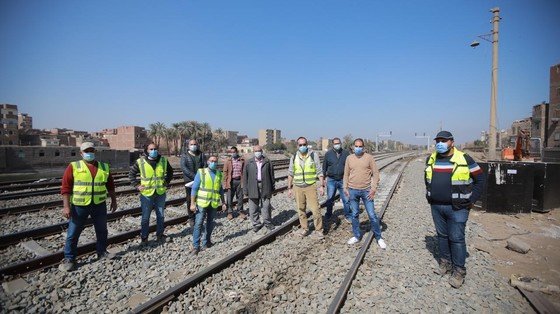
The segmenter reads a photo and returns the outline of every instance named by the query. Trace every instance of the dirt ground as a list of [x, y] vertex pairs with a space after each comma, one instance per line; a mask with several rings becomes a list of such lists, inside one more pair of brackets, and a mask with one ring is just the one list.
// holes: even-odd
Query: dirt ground
[[[548, 213], [536, 213], [509, 215], [490, 213], [478, 210], [472, 211], [469, 219], [479, 225], [482, 229], [471, 245], [476, 249], [490, 254], [494, 258], [496, 270], [509, 281], [512, 276], [525, 277], [526, 282], [530, 280], [530, 285], [542, 291], [542, 295], [554, 304], [560, 312], [560, 293], [558, 289], [560, 285], [560, 207]], [[507, 249], [507, 239], [516, 238], [531, 246], [526, 255]]]

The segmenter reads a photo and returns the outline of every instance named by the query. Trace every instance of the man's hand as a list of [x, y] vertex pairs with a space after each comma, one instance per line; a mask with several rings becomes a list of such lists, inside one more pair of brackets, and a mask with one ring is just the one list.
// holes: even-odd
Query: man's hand
[[373, 200], [376, 193], [376, 190], [371, 189], [368, 194], [367, 197], [369, 200]]
[[116, 199], [115, 199], [111, 201], [110, 210], [112, 213], [116, 211], [117, 209], [117, 204]]
[[222, 203], [221, 210], [223, 212], [225, 212], [227, 209], [227, 205], [224, 203]]
[[196, 205], [193, 201], [190, 206], [190, 210], [193, 212], [196, 212]]
[[344, 193], [347, 198], [349, 197], [349, 193], [348, 189], [344, 189]]
[[69, 207], [65, 206], [64, 208], [63, 206], [63, 216], [68, 219], [69, 219], [71, 215], [71, 211]]
[[137, 187], [138, 192], [139, 191], [143, 191], [145, 188], [145, 186], [139, 185]]
[[319, 188], [320, 194], [322, 197], [325, 193], [325, 191], [323, 186], [321, 185]]
[[291, 198], [293, 194], [292, 195], [292, 190], [290, 187], [288, 190], [288, 197], [290, 197]]

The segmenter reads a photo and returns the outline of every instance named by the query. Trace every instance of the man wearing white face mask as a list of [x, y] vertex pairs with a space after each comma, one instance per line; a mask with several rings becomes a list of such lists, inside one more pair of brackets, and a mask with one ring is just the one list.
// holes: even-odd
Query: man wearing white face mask
[[[164, 241], [164, 213], [167, 187], [173, 177], [173, 169], [166, 158], [160, 155], [158, 151], [155, 143], [149, 143], [144, 150], [144, 156], [142, 156], [130, 167], [129, 178], [131, 185], [139, 191], [142, 210], [141, 227], [141, 241], [144, 245], [148, 240], [150, 213], [155, 208], [157, 226], [156, 231], [157, 241]], [[137, 178], [140, 174], [140, 179]]]
[[[254, 157], [248, 160], [243, 172], [242, 181], [243, 193], [249, 200], [249, 211], [254, 233], [257, 232], [264, 226], [269, 230], [275, 229], [271, 219], [271, 206], [270, 202], [272, 194], [275, 189], [275, 181], [274, 168], [269, 159], [264, 156], [260, 144], [253, 147]], [[258, 208], [261, 203], [260, 210]]]
[[346, 160], [349, 155], [348, 151], [342, 148], [340, 137], [335, 137], [332, 141], [333, 146], [325, 155], [323, 163], [323, 173], [326, 179], [325, 182], [327, 186], [327, 198], [325, 220], [329, 221], [332, 217], [332, 213], [336, 191], [339, 190], [339, 195], [343, 205], [343, 213], [346, 221], [351, 222], [351, 215], [348, 200], [343, 191], [343, 183], [344, 169]]
[[62, 180], [61, 193], [63, 200], [63, 216], [69, 220], [66, 243], [64, 249], [64, 259], [59, 268], [64, 271], [71, 271], [76, 267], [77, 248], [78, 240], [88, 217], [92, 218], [97, 240], [96, 249], [99, 258], [113, 258], [114, 256], [107, 252], [107, 207], [106, 203], [107, 195], [111, 198], [111, 213], [117, 209], [114, 181], [109, 168], [109, 164], [95, 160], [95, 145], [90, 142], [84, 142], [80, 147], [83, 160], [72, 162], [66, 169]]
[[442, 276], [450, 272], [449, 284], [454, 288], [458, 288], [463, 284], [466, 273], [465, 261], [466, 255], [465, 228], [470, 209], [482, 194], [485, 177], [482, 170], [471, 157], [455, 148], [453, 135], [447, 131], [440, 131], [434, 139], [436, 143], [436, 150], [426, 159], [425, 182], [427, 191], [426, 197], [431, 206], [432, 215], [437, 234], [439, 250], [439, 269], [435, 272]]
[[[186, 202], [187, 208], [191, 208], [191, 199], [192, 185], [196, 174], [198, 170], [206, 167], [206, 155], [201, 151], [198, 143], [196, 139], [189, 139], [188, 142], [187, 149], [182, 153], [180, 163], [183, 174], [185, 184], [186, 198]], [[192, 229], [194, 226], [194, 222], [195, 218], [194, 214], [189, 212], [189, 224]]]

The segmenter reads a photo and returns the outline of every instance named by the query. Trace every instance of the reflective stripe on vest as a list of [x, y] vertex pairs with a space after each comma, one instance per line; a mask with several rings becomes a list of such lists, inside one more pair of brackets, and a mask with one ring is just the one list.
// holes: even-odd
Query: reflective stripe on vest
[[305, 184], [310, 185], [314, 184], [317, 180], [316, 166], [315, 164], [313, 152], [307, 155], [303, 160], [304, 164], [303, 169], [300, 162], [302, 159], [297, 157], [297, 152], [293, 159], [293, 175], [294, 173], [293, 184], [296, 185], [301, 185]]
[[152, 196], [156, 191], [158, 195], [163, 195], [166, 191], [165, 183], [165, 179], [167, 175], [167, 160], [165, 157], [161, 156], [157, 164], [155, 169], [142, 157], [137, 160], [138, 167], [140, 171], [140, 185], [144, 187], [144, 190], [141, 191], [141, 194], [145, 196]]
[[92, 203], [92, 199], [94, 204], [99, 204], [104, 202], [107, 198], [107, 191], [106, 186], [109, 176], [109, 164], [98, 161], [98, 169], [95, 178], [93, 178], [85, 161], [82, 160], [71, 163], [73, 170], [73, 180], [74, 178], [73, 189], [71, 199], [71, 203], [78, 206], [86, 206]]
[[[454, 203], [460, 203], [461, 200], [469, 199], [472, 194], [472, 183], [473, 181], [470, 175], [470, 171], [464, 153], [455, 148], [454, 153], [450, 160], [453, 165], [451, 180], [452, 192], [451, 198]], [[427, 184], [427, 196], [431, 197], [431, 181], [433, 173], [433, 166], [435, 163], [437, 152], [433, 152], [430, 157], [425, 171], [425, 176]]]
[[208, 168], [198, 169], [198, 171], [200, 178], [200, 186], [197, 192], [197, 197], [196, 204], [203, 208], [210, 206], [217, 209], [220, 204], [220, 193], [222, 178], [222, 172], [216, 169], [214, 180], [212, 180], [212, 177]]

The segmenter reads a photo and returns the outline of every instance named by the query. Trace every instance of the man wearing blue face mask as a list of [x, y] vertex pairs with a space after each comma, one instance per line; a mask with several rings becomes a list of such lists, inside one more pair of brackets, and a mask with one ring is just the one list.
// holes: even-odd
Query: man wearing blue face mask
[[[131, 185], [139, 191], [142, 211], [141, 226], [141, 243], [146, 244], [148, 239], [150, 215], [153, 208], [156, 214], [156, 234], [158, 242], [165, 240], [164, 231], [164, 213], [167, 187], [173, 177], [173, 169], [166, 158], [160, 155], [155, 143], [149, 143], [146, 147], [142, 156], [130, 167], [129, 178]], [[140, 174], [140, 179], [137, 178]]]
[[325, 155], [323, 163], [323, 174], [326, 178], [327, 192], [327, 198], [325, 219], [328, 221], [331, 219], [335, 196], [337, 189], [343, 205], [343, 213], [346, 220], [350, 222], [351, 221], [351, 217], [348, 200], [343, 191], [343, 184], [344, 168], [346, 160], [349, 155], [348, 151], [342, 148], [341, 140], [336, 136], [332, 141], [333, 146]]
[[107, 163], [97, 161], [95, 157], [95, 145], [91, 142], [83, 142], [80, 148], [83, 160], [72, 162], [67, 168], [63, 176], [61, 190], [63, 201], [63, 216], [69, 220], [66, 243], [64, 249], [64, 259], [59, 268], [64, 271], [72, 271], [76, 265], [78, 240], [88, 217], [92, 218], [97, 240], [96, 249], [99, 258], [111, 258], [115, 256], [106, 251], [108, 234], [107, 225], [107, 209], [106, 200], [108, 195], [111, 199], [111, 213], [117, 209], [114, 181]]
[[[193, 247], [191, 251], [191, 255], [196, 256], [201, 250], [205, 250], [213, 245], [211, 241], [211, 235], [215, 224], [214, 220], [221, 203], [222, 210], [226, 210], [227, 207], [224, 198], [224, 193], [222, 183], [223, 173], [217, 169], [218, 160], [217, 156], [213, 155], [208, 158], [208, 167], [198, 170], [194, 178], [191, 195], [192, 201], [190, 210], [195, 213], [195, 224], [193, 232]], [[203, 224], [206, 219], [206, 225]]]
[[[180, 163], [183, 174], [185, 184], [186, 198], [186, 205], [188, 210], [191, 206], [191, 199], [192, 185], [196, 174], [199, 169], [206, 167], [206, 156], [201, 150], [197, 140], [195, 139], [191, 139], [185, 142], [187, 148], [182, 152]], [[189, 224], [192, 229], [194, 226], [194, 222], [195, 218], [193, 214], [189, 212]]]
[[471, 157], [455, 148], [452, 134], [447, 131], [441, 131], [435, 136], [436, 150], [427, 158], [425, 171], [426, 197], [431, 206], [432, 215], [437, 234], [439, 250], [439, 269], [435, 272], [442, 276], [451, 272], [449, 282], [452, 287], [459, 288], [463, 284], [466, 273], [465, 263], [466, 255], [465, 228], [470, 209], [482, 194], [485, 177], [482, 170]]

